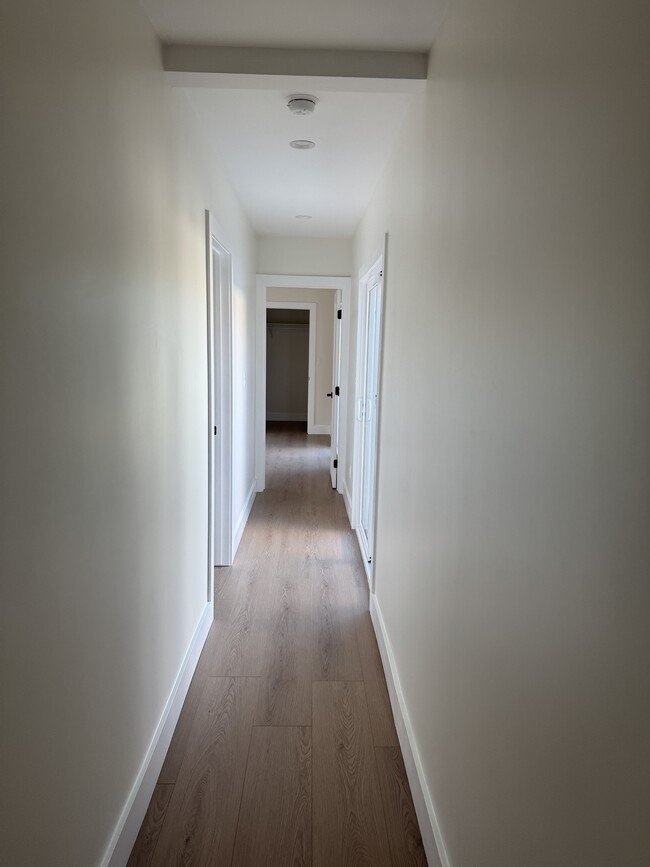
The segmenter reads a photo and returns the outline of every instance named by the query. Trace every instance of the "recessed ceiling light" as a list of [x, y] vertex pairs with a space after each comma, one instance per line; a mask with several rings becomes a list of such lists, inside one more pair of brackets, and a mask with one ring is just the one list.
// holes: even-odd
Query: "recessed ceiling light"
[[299, 215], [296, 215], [295, 219], [304, 221], [313, 219], [311, 215], [301, 214], [297, 214]]
[[315, 146], [315, 142], [308, 140], [304, 140], [298, 139], [289, 142], [290, 147], [295, 149], [304, 150], [313, 149]]
[[287, 105], [291, 113], [298, 115], [307, 115], [313, 113], [317, 102], [317, 98], [308, 94], [294, 94], [289, 97]]

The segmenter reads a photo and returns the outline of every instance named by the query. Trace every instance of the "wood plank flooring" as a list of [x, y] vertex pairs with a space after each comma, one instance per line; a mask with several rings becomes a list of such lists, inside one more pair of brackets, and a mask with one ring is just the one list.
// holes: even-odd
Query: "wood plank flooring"
[[267, 440], [267, 490], [257, 497], [233, 567], [215, 570], [215, 617], [128, 867], [301, 867], [395, 867], [427, 865], [391, 713], [387, 689], [368, 608], [368, 585], [341, 497], [331, 489], [329, 474], [329, 437], [308, 436], [300, 424], [270, 423]]
[[233, 867], [255, 867], [260, 864], [310, 865], [312, 861], [311, 852], [311, 755], [312, 751], [310, 727], [258, 727], [253, 730], [248, 761], [245, 786], [240, 811], [233, 862]]

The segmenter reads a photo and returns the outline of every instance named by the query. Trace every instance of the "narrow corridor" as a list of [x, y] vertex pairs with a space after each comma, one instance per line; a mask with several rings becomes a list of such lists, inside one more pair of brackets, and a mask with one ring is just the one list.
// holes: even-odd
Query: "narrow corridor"
[[234, 566], [216, 571], [216, 618], [207, 640], [129, 865], [215, 865], [352, 867], [426, 864], [391, 712], [386, 685], [368, 609], [367, 583], [355, 536], [350, 529], [342, 498], [331, 489], [329, 475], [329, 437], [305, 435], [304, 426], [287, 423], [270, 424], [267, 439], [267, 489], [257, 497]]

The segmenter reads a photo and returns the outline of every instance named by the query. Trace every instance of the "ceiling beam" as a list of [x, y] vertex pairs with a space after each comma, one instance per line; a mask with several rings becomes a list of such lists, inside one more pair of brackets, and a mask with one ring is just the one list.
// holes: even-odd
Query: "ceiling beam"
[[423, 81], [427, 78], [428, 53], [395, 51], [313, 50], [300, 49], [248, 48], [187, 44], [162, 44], [163, 67], [166, 72], [203, 77], [207, 75], [286, 76], [409, 81]]

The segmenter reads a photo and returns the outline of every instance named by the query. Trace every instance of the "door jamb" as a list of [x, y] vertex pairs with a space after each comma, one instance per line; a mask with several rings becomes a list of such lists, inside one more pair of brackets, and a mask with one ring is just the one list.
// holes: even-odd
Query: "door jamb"
[[[356, 350], [355, 389], [353, 409], [354, 413], [353, 458], [354, 475], [352, 489], [352, 527], [356, 532], [370, 590], [374, 594], [374, 580], [376, 563], [379, 474], [380, 461], [383, 369], [384, 361], [384, 318], [387, 264], [388, 238], [386, 233], [382, 245], [369, 260], [370, 264], [359, 269]], [[360, 533], [361, 511], [361, 473], [360, 468], [362, 428], [358, 410], [360, 398], [358, 392], [365, 370], [363, 354], [363, 344], [365, 340], [365, 316], [367, 301], [367, 278], [379, 264], [383, 273], [381, 285], [379, 323], [378, 393], [377, 422], [377, 431], [375, 443], [374, 470], [375, 480], [372, 505], [373, 525], [373, 548], [371, 552], [372, 562], [369, 563], [363, 553]]]
[[330, 476], [336, 470], [336, 483], [334, 487], [338, 490], [338, 483], [339, 475], [338, 471], [340, 436], [341, 431], [340, 418], [340, 389], [343, 384], [347, 391], [347, 383], [342, 383], [342, 327], [343, 323], [342, 316], [342, 293], [336, 289], [334, 301], [334, 321], [332, 379], [332, 407], [331, 418], [334, 419], [336, 409], [336, 454], [334, 448], [335, 425], [331, 424], [330, 463]]
[[[232, 357], [232, 255], [222, 241], [223, 235], [213, 214], [207, 209], [205, 215], [206, 237], [207, 307], [208, 453], [208, 602], [214, 599], [214, 565], [232, 565], [232, 455], [233, 451], [232, 434], [233, 410]], [[215, 290], [214, 253], [218, 256], [220, 271], [217, 293]], [[216, 374], [219, 378], [218, 399], [215, 399], [215, 353], [219, 349], [219, 355]], [[220, 490], [215, 492], [215, 468], [219, 468]], [[218, 312], [219, 343], [218, 347], [215, 332], [215, 312]], [[219, 529], [215, 532], [215, 511], [218, 506]]]

